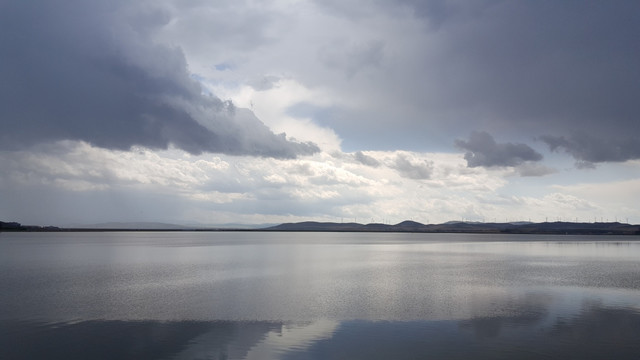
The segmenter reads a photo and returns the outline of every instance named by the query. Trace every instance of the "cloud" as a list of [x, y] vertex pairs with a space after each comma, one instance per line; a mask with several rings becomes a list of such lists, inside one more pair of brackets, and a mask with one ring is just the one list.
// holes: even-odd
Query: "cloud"
[[554, 185], [553, 187], [555, 190], [564, 194], [572, 194], [581, 197], [590, 199], [595, 203], [603, 203], [610, 202], [616, 205], [611, 208], [620, 209], [625, 206], [632, 209], [637, 213], [640, 213], [640, 209], [638, 209], [636, 199], [640, 198], [640, 179], [635, 178], [628, 180], [621, 180], [609, 182], [583, 183], [564, 185]]
[[374, 158], [365, 154], [361, 151], [358, 151], [353, 154], [355, 160], [360, 163], [367, 166], [376, 167], [380, 166], [380, 162]]
[[390, 167], [395, 169], [399, 172], [401, 176], [411, 179], [417, 180], [430, 179], [434, 168], [433, 162], [429, 162], [424, 160], [413, 161], [409, 159], [407, 155], [398, 153], [394, 161], [390, 166]]
[[[469, 128], [486, 131], [513, 142], [522, 142], [523, 134], [529, 137], [545, 135], [572, 137], [580, 134], [607, 139], [602, 144], [614, 148], [617, 141], [637, 142], [640, 82], [637, 66], [640, 61], [640, 48], [632, 35], [640, 32], [640, 3], [633, 1], [598, 2], [568, 1], [471, 1], [439, 0], [431, 1], [398, 0], [366, 2], [318, 2], [313, 14], [303, 22], [290, 24], [298, 30], [284, 37], [312, 37], [318, 41], [303, 45], [297, 54], [313, 53], [318, 47], [332, 49], [331, 63], [345, 67], [352, 49], [349, 44], [384, 44], [381, 60], [362, 73], [347, 79], [331, 73], [322, 59], [303, 61], [296, 54], [296, 69], [306, 84], [331, 87], [343, 98], [349, 98], [359, 106], [339, 108], [332, 114], [336, 120], [334, 129], [344, 140], [344, 145], [355, 151], [354, 145], [371, 150], [384, 150], [401, 147], [406, 150], [429, 151], [446, 139], [465, 136]], [[321, 33], [312, 31], [321, 23], [328, 24]], [[341, 46], [332, 46], [341, 38]]]
[[342, 70], [347, 78], [351, 78], [356, 75], [359, 71], [368, 67], [379, 67], [384, 55], [384, 43], [380, 41], [373, 41], [363, 44], [344, 44], [341, 40], [320, 48], [318, 55], [321, 62], [329, 68]]
[[[506, 213], [526, 219], [532, 207], [523, 202], [499, 203], [501, 198], [540, 200], [535, 215], [539, 221], [559, 207], [544, 195], [554, 183], [568, 184], [578, 175], [582, 182], [637, 178], [637, 162], [628, 160], [637, 159], [640, 80], [640, 49], [633, 35], [640, 31], [640, 3], [632, 1], [599, 2], [565, 1], [436, 0], [248, 2], [240, 1], [63, 1], [10, 1], [0, 4], [0, 162], [1, 217], [27, 221], [36, 209], [44, 220], [58, 216], [68, 207], [80, 218], [99, 210], [102, 217], [117, 216], [136, 218], [142, 208], [147, 214], [141, 219], [218, 222], [231, 221], [260, 222], [378, 216], [383, 210], [385, 218], [445, 221], [470, 215], [503, 218]], [[560, 169], [558, 175], [511, 181], [510, 176], [540, 176], [554, 172], [529, 143], [530, 139], [542, 139], [543, 145], [563, 154], [544, 158]], [[573, 156], [580, 167], [599, 166], [599, 171], [579, 172], [559, 164]], [[601, 197], [592, 202], [608, 214], [623, 208]], [[624, 208], [636, 209], [628, 193]]]
[[479, 168], [467, 169], [459, 155], [452, 154], [398, 152], [365, 152], [381, 165], [374, 167], [356, 162], [352, 153], [329, 154], [325, 152], [295, 159], [262, 158], [204, 154], [192, 155], [175, 148], [159, 151], [136, 147], [129, 151], [111, 150], [93, 146], [85, 142], [64, 141], [20, 151], [0, 151], [0, 192], [3, 196], [0, 218], [11, 219], [25, 223], [67, 224], [71, 222], [132, 221], [157, 221], [186, 223], [263, 222], [303, 221], [311, 219], [333, 221], [341, 217], [376, 218], [383, 216], [397, 222], [407, 219], [445, 221], [458, 217], [456, 206], [444, 207], [454, 197], [459, 198], [453, 204], [472, 204], [463, 197], [472, 194], [490, 194], [506, 184], [501, 175]]
[[640, 158], [640, 137], [637, 135], [619, 139], [600, 138], [587, 135], [566, 137], [562, 136], [541, 136], [540, 139], [546, 143], [552, 151], [558, 151], [562, 149], [573, 156], [576, 160], [576, 165], [580, 167], [593, 168], [595, 163], [610, 162], [622, 162]]
[[4, 4], [0, 16], [0, 45], [2, 49], [0, 68], [0, 146], [4, 149], [18, 149], [44, 142], [64, 140], [81, 140], [104, 148], [125, 150], [137, 145], [164, 150], [171, 144], [194, 154], [205, 152], [272, 157], [290, 158], [320, 151], [316, 144], [292, 142], [284, 134], [276, 135], [249, 111], [241, 109], [212, 95], [203, 95], [200, 85], [190, 77], [186, 60], [180, 49], [155, 43], [152, 34], [169, 21], [168, 14], [153, 6], [135, 6], [127, 2], [111, 1], [86, 2], [82, 1], [69, 1], [61, 3], [12, 1]]
[[460, 149], [467, 150], [464, 157], [469, 167], [512, 167], [517, 166], [529, 161], [539, 161], [543, 158], [541, 154], [537, 152], [526, 144], [516, 143], [496, 143], [492, 136], [485, 132], [472, 132], [468, 140], [456, 140], [455, 143]]
[[525, 162], [513, 168], [517, 174], [524, 177], [535, 177], [549, 175], [557, 172], [557, 170], [553, 168], [536, 163], [529, 162]]

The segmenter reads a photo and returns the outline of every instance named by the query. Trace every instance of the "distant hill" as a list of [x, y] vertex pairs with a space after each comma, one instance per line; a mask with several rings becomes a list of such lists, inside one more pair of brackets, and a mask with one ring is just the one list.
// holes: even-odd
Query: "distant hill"
[[524, 234], [611, 234], [640, 235], [640, 225], [621, 224], [617, 222], [607, 223], [583, 223], [561, 222], [529, 223], [531, 222], [507, 223], [454, 222], [427, 225], [412, 221], [404, 221], [394, 225], [375, 223], [368, 224], [350, 223], [310, 222], [286, 223], [262, 229], [266, 231], [328, 231], [337, 232], [341, 231], [350, 232], [413, 232], [436, 233], [501, 233]]
[[260, 227], [245, 225], [237, 225], [237, 227], [212, 227], [184, 226], [164, 223], [146, 222], [127, 223], [123, 222], [114, 222], [63, 228], [48, 226], [23, 225], [16, 222], [0, 222], [0, 231], [155, 231], [273, 231], [326, 232], [404, 232], [427, 233], [471, 233], [536, 234], [613, 235], [640, 235], [640, 225], [623, 224], [618, 222], [583, 223], [565, 222], [554, 222], [534, 223], [528, 222], [506, 223], [488, 223], [455, 221], [439, 224], [422, 224], [418, 222], [407, 220], [394, 225], [378, 223], [363, 224], [352, 222], [347, 223], [319, 222], [310, 221], [294, 223], [286, 223], [274, 226]]
[[351, 231], [361, 231], [363, 225], [358, 223], [343, 223], [323, 222], [305, 221], [307, 222], [290, 223], [286, 223], [262, 229], [262, 230], [279, 231]]
[[0, 232], [3, 231], [60, 231], [61, 229], [57, 227], [51, 226], [23, 225], [17, 222], [6, 222], [0, 221]]

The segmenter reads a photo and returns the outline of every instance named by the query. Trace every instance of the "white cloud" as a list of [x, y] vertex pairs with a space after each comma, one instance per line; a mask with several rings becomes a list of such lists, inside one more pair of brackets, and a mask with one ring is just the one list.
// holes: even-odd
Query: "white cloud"
[[[535, 196], [531, 195], [529, 187], [509, 188], [510, 170], [501, 169], [468, 168], [462, 154], [424, 153], [401, 151], [370, 151], [362, 152], [375, 167], [363, 163], [356, 153], [322, 152], [310, 157], [286, 160], [243, 157], [201, 155], [196, 156], [177, 149], [158, 152], [139, 147], [131, 151], [106, 150], [81, 142], [62, 142], [55, 146], [42, 147], [39, 151], [0, 152], [0, 165], [4, 170], [0, 177], [0, 191], [15, 190], [17, 195], [40, 191], [65, 194], [76, 193], [82, 197], [66, 195], [65, 207], [80, 207], [81, 199], [126, 198], [134, 191], [145, 202], [125, 200], [129, 207], [136, 207], [149, 220], [211, 224], [226, 223], [271, 223], [310, 220], [337, 221], [342, 219], [394, 223], [408, 219], [434, 223], [461, 219], [478, 221], [561, 220], [570, 221], [579, 220], [640, 218], [634, 199], [640, 198], [640, 184], [636, 179], [619, 182], [553, 186]], [[40, 217], [47, 223], [59, 222], [57, 206], [44, 204], [39, 209]], [[161, 208], [157, 203], [173, 203], [171, 219], [157, 218]], [[406, 176], [409, 171], [426, 170], [429, 176]], [[113, 218], [100, 220], [123, 220], [113, 213]]]
[[[1, 177], [2, 184], [17, 187], [37, 186], [55, 191], [67, 191], [91, 193], [108, 191], [118, 193], [137, 191], [151, 198], [173, 198], [185, 212], [176, 221], [188, 222], [208, 220], [211, 213], [230, 212], [247, 221], [287, 218], [335, 219], [339, 217], [384, 217], [398, 221], [408, 218], [446, 220], [450, 217], [457, 217], [457, 209], [451, 208], [444, 212], [433, 205], [433, 198], [447, 200], [468, 192], [486, 193], [500, 187], [505, 182], [500, 177], [479, 169], [468, 170], [460, 156], [447, 154], [425, 154], [406, 152], [367, 152], [367, 156], [382, 165], [374, 168], [360, 163], [353, 154], [338, 153], [334, 155], [321, 153], [305, 158], [286, 160], [204, 155], [195, 156], [174, 148], [160, 153], [137, 147], [134, 151], [105, 150], [82, 142], [63, 142], [37, 152], [4, 152], [0, 158], [0, 163], [5, 171]], [[430, 177], [407, 177], [405, 168], [398, 169], [397, 159], [403, 159], [413, 167], [426, 166], [430, 172]], [[441, 211], [433, 215], [421, 215], [435, 210]], [[194, 214], [200, 214], [194, 219], [188, 219]]]
[[613, 181], [601, 183], [585, 183], [570, 185], [556, 185], [552, 187], [565, 194], [583, 199], [593, 208], [589, 215], [584, 215], [593, 219], [615, 221], [627, 221], [627, 218], [640, 224], [640, 211], [637, 200], [640, 199], [640, 180], [635, 179], [620, 181]]
[[290, 78], [273, 77], [270, 81], [269, 87], [265, 89], [257, 88], [251, 84], [239, 87], [229, 87], [223, 83], [213, 84], [203, 80], [204, 86], [212, 92], [232, 101], [238, 106], [250, 109], [255, 113], [257, 117], [276, 133], [286, 133], [288, 137], [301, 141], [310, 141], [316, 144], [325, 151], [332, 151], [339, 150], [342, 141], [332, 129], [318, 125], [313, 119], [306, 117], [294, 117], [288, 113], [289, 108], [300, 103], [304, 103], [321, 107], [338, 105], [343, 102], [330, 96], [328, 90], [322, 89], [311, 89]]

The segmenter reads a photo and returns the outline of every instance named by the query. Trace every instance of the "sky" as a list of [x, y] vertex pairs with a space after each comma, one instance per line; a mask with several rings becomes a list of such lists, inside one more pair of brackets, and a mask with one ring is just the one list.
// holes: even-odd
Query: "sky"
[[5, 0], [0, 8], [0, 220], [30, 224], [63, 226], [109, 222], [162, 222], [187, 225], [260, 224], [305, 221], [397, 223], [408, 219], [428, 224], [450, 221], [616, 221], [640, 224], [640, 1], [390, 0], [263, 0], [176, 1], [162, 0], [31, 1]]

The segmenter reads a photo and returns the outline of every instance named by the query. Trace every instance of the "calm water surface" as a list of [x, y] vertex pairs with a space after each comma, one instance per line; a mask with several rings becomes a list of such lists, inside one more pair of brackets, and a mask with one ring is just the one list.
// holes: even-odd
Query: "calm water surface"
[[62, 358], [67, 359], [294, 359], [551, 358], [640, 358], [640, 241], [635, 237], [435, 234], [203, 232], [110, 232], [102, 233], [0, 233], [0, 359]]

